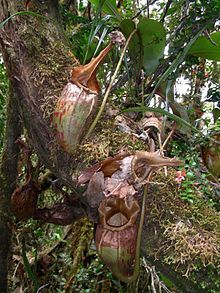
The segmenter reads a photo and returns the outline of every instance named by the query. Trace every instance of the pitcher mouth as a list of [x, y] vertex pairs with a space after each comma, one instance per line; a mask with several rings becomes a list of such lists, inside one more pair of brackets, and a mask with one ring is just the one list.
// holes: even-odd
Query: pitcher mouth
[[100, 222], [103, 226], [105, 228], [109, 230], [115, 231], [119, 231], [127, 228], [134, 225], [137, 217], [140, 210], [140, 208], [136, 200], [131, 196], [127, 198], [120, 198], [116, 196], [112, 196], [102, 201], [99, 208]]

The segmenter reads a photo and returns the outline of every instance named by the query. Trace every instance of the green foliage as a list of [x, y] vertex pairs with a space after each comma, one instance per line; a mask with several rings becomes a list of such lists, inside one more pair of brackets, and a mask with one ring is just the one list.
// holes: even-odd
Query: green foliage
[[92, 250], [90, 251], [92, 258], [93, 256], [91, 263], [87, 266], [89, 267], [82, 267], [80, 268], [78, 273], [76, 276], [75, 281], [71, 289], [75, 292], [97, 292], [98, 288], [102, 288], [108, 278], [108, 283], [112, 283], [115, 288], [113, 288], [119, 292], [126, 292], [124, 286], [120, 284], [120, 282], [116, 279], [113, 276], [105, 267], [104, 269], [104, 265]]
[[22, 242], [22, 256], [24, 264], [25, 269], [29, 277], [32, 281], [34, 285], [34, 293], [38, 293], [37, 292], [39, 288], [39, 284], [38, 281], [36, 274], [37, 256], [37, 250], [35, 250], [35, 262], [33, 270], [32, 268], [26, 254], [26, 249], [25, 240], [23, 237]]
[[171, 156], [175, 156], [181, 158], [185, 163], [182, 169], [184, 174], [183, 179], [180, 183], [179, 194], [181, 198], [192, 204], [198, 199], [198, 191], [202, 197], [207, 200], [207, 204], [211, 206], [218, 208], [218, 203], [215, 199], [214, 195], [215, 191], [213, 187], [210, 184], [208, 179], [209, 173], [205, 171], [201, 164], [200, 152], [198, 150], [192, 142], [188, 143], [181, 141], [175, 141], [175, 140], [171, 142], [169, 152]]
[[[97, 10], [94, 17], [91, 22], [85, 17], [73, 14], [68, 10], [63, 5], [61, 11], [64, 24], [65, 32], [71, 43], [74, 54], [79, 60], [81, 64], [87, 63], [97, 52], [100, 48], [101, 44], [106, 36], [111, 24], [111, 20], [108, 15], [100, 19], [100, 15]], [[97, 34], [99, 38], [98, 42]]]
[[193, 126], [182, 118], [178, 117], [178, 116], [171, 113], [163, 109], [159, 108], [146, 107], [141, 105], [139, 107], [135, 107], [129, 108], [123, 111], [126, 112], [140, 112], [144, 114], [146, 112], [151, 111], [149, 112], [159, 113], [168, 117], [172, 120], [183, 126], [185, 126], [187, 127], [193, 131], [198, 133], [199, 131]]
[[220, 109], [218, 108], [214, 108], [212, 112], [214, 120], [214, 122], [217, 122], [219, 120], [220, 116]]
[[210, 39], [207, 39], [207, 37], [202, 36], [198, 38], [189, 50], [188, 54], [207, 59], [212, 60], [220, 61], [220, 32], [215, 32], [210, 35]]
[[137, 28], [138, 26], [139, 35], [142, 41], [143, 61], [143, 66], [145, 70], [147, 75], [149, 75], [153, 73], [159, 64], [160, 59], [164, 58], [163, 57], [166, 42], [166, 38], [165, 31], [162, 25], [158, 22], [152, 19], [141, 18], [139, 22]]
[[97, 11], [103, 11], [105, 13], [110, 15], [114, 17], [118, 20], [120, 21], [121, 20], [121, 16], [119, 12], [118, 11], [117, 7], [116, 2], [115, 0], [91, 0], [90, 2], [95, 5], [95, 8], [99, 10]]
[[[163, 56], [165, 45], [165, 32], [163, 26], [158, 22], [156, 20], [144, 18], [140, 18], [137, 27], [137, 32], [130, 42], [129, 47], [129, 53], [131, 58], [134, 62], [135, 66], [139, 69], [144, 68], [148, 76], [154, 72]], [[125, 36], [128, 37], [135, 28], [136, 26], [134, 21], [127, 19], [121, 22], [120, 26]]]

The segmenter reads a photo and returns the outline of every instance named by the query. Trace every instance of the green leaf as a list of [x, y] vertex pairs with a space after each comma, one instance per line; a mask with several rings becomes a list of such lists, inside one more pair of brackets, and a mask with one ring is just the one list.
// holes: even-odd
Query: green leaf
[[161, 273], [159, 273], [161, 279], [166, 286], [170, 288], [172, 288], [176, 285], [171, 281], [173, 280], [170, 279], [166, 276]]
[[220, 61], [220, 32], [215, 32], [210, 35], [211, 40], [203, 36], [199, 37], [191, 47], [188, 52], [188, 54], [189, 54], [199, 57], [211, 60]]
[[166, 43], [166, 38], [165, 31], [163, 27], [160, 23], [155, 20], [152, 19], [142, 18], [139, 22], [137, 27], [141, 40], [143, 55], [143, 66], [147, 74], [149, 75], [153, 73], [159, 64], [160, 59], [164, 58], [163, 57], [164, 50]]
[[22, 256], [25, 269], [25, 270], [29, 277], [33, 282], [34, 286], [34, 293], [36, 293], [39, 287], [39, 284], [36, 273], [36, 265], [37, 257], [37, 253], [35, 250], [35, 265], [34, 270], [32, 269], [31, 264], [30, 264], [26, 254], [26, 248], [25, 239], [23, 236], [22, 241]]
[[[142, 47], [141, 41], [140, 37], [138, 33], [135, 33], [132, 38], [129, 44], [129, 55], [134, 64], [135, 70], [137, 70], [137, 72], [141, 69], [143, 62], [143, 52], [141, 51]], [[120, 23], [120, 27], [122, 31], [122, 32], [126, 38], [127, 39], [134, 30], [136, 27], [135, 23], [131, 20], [129, 19], [125, 19]]]
[[[165, 31], [163, 27], [160, 23], [155, 20], [146, 18], [141, 18], [137, 26], [137, 33], [133, 36], [131, 41], [129, 45], [129, 54], [135, 65], [136, 70], [140, 70], [143, 66], [148, 75], [152, 74], [158, 65], [161, 58], [163, 58], [163, 54], [165, 46]], [[126, 19], [121, 22], [120, 26], [123, 33], [127, 38], [135, 28], [135, 24], [132, 20]]]
[[175, 121], [181, 125], [184, 125], [191, 129], [193, 131], [199, 133], [199, 130], [183, 119], [163, 109], [159, 108], [155, 108], [143, 106], [142, 105], [138, 107], [134, 107], [124, 110], [124, 112], [143, 112], [141, 113], [149, 112], [160, 113], [160, 114], [168, 116], [171, 119]]
[[220, 116], [220, 109], [218, 108], [214, 108], [212, 112], [214, 120], [215, 124], [216, 123]]
[[180, 50], [176, 57], [166, 70], [165, 70], [159, 78], [153, 90], [149, 96], [149, 100], [152, 99], [158, 88], [161, 83], [162, 82], [168, 78], [171, 73], [177, 69], [179, 65], [183, 62], [189, 50], [194, 43], [202, 32], [208, 27], [209, 23], [208, 21], [192, 38], [183, 49]]
[[187, 177], [190, 178], [194, 178], [194, 173], [190, 171], [187, 172]]
[[118, 11], [117, 7], [116, 2], [115, 0], [90, 0], [90, 1], [97, 9], [101, 8], [101, 10], [105, 13], [114, 17], [118, 20], [121, 21], [121, 16]]

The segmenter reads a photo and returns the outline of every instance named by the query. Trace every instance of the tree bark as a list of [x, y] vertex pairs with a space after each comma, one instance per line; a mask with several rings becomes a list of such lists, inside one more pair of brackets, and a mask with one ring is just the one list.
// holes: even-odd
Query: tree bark
[[19, 149], [17, 145], [14, 143], [21, 133], [21, 129], [19, 113], [17, 110], [17, 99], [16, 94], [13, 90], [10, 84], [10, 86], [7, 110], [7, 120], [6, 127], [4, 144], [1, 163], [0, 186], [0, 241], [1, 245], [0, 254], [0, 276], [1, 292], [7, 292], [7, 282], [8, 266], [10, 258], [11, 234], [12, 219], [11, 215], [10, 206], [10, 201], [11, 195], [16, 186], [17, 173]]
[[[6, 143], [9, 153], [5, 152], [2, 163], [1, 190], [1, 211], [9, 213], [9, 198], [14, 188], [17, 174], [17, 159], [18, 149], [13, 143], [20, 133], [18, 118], [20, 116], [31, 145], [45, 166], [81, 197], [82, 191], [75, 186], [72, 176], [75, 169], [81, 169], [81, 162], [78, 162], [77, 157], [64, 152], [57, 142], [51, 124], [51, 116], [57, 100], [63, 88], [68, 83], [68, 74], [70, 67], [75, 65], [76, 61], [71, 59], [68, 54], [69, 48], [61, 28], [58, 11], [58, 1], [49, 0], [44, 2], [33, 1], [32, 10], [44, 17], [29, 15], [18, 15], [11, 18], [0, 31], [0, 42], [9, 78], [15, 94], [9, 105], [6, 136]], [[161, 200], [164, 188], [156, 190], [152, 189], [149, 194], [147, 205], [147, 211], [142, 242], [142, 249], [152, 264], [155, 254], [159, 259], [155, 263], [167, 275], [185, 292], [196, 292], [196, 285], [182, 277], [182, 271], [178, 271], [175, 265], [170, 265], [165, 260], [166, 252], [161, 253], [160, 246], [168, 248], [164, 234], [165, 229], [159, 220], [164, 223], [182, 221], [188, 221], [181, 212], [186, 206], [173, 196], [174, 205], [166, 199]], [[6, 293], [6, 284], [7, 270], [3, 271], [7, 265], [8, 249], [10, 241], [10, 229], [4, 213], [0, 225], [1, 236], [6, 238], [4, 249], [1, 245], [0, 262], [1, 266], [0, 273], [0, 284], [2, 280]], [[0, 0], [0, 21], [4, 20], [15, 12], [24, 10], [23, 2], [14, 0]], [[187, 209], [186, 215], [190, 215], [190, 208]], [[11, 128], [12, 134], [8, 133]], [[17, 111], [15, 115], [15, 104]]]
[[[69, 65], [74, 64], [68, 55], [69, 48], [66, 45], [66, 41], [61, 31], [57, 17], [58, 11], [57, 1], [48, 1], [45, 5], [33, 0], [34, 8], [39, 14], [44, 15], [44, 18], [31, 15], [24, 15], [16, 16], [6, 23], [0, 33], [1, 46], [3, 53], [8, 52], [8, 57], [5, 61], [9, 77], [19, 97], [18, 101], [18, 105], [20, 113], [32, 145], [46, 166], [66, 183], [74, 188], [74, 186], [71, 175], [76, 165], [73, 157], [63, 151], [56, 142], [52, 128], [50, 125], [50, 110], [54, 105], [68, 79]], [[1, 20], [5, 19], [17, 11], [25, 10], [21, 3], [16, 1], [1, 1]]]

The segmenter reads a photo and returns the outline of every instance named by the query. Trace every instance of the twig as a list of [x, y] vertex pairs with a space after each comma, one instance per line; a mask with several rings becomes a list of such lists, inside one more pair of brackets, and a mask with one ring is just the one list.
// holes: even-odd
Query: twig
[[118, 63], [115, 71], [112, 77], [109, 85], [106, 91], [101, 105], [98, 113], [88, 131], [86, 135], [85, 134], [85, 139], [88, 138], [91, 133], [94, 129], [101, 115], [104, 110], [105, 105], [110, 92], [113, 85], [113, 83], [117, 75], [119, 70], [122, 63], [123, 58], [125, 54], [127, 48], [131, 39], [136, 32], [138, 30], [136, 29], [132, 31], [132, 32], [128, 38], [124, 47]]
[[164, 149], [168, 141], [172, 136], [176, 128], [175, 125], [174, 126], [168, 135], [164, 142], [162, 146], [162, 149]]
[[44, 288], [50, 284], [49, 283], [42, 285], [37, 291], [37, 293], [38, 293]]
[[139, 10], [141, 11], [137, 12], [137, 14], [132, 17], [132, 21], [133, 20], [139, 16], [144, 10], [149, 9], [149, 6], [155, 4], [153, 3], [157, 2], [157, 0], [155, 0], [149, 3], [141, 9]]
[[204, 32], [204, 33], [208, 40], [215, 46], [219, 46], [211, 37], [211, 36], [207, 30], [205, 31]]
[[168, 0], [168, 1], [164, 10], [163, 17], [162, 15], [161, 22], [163, 23], [167, 14], [169, 8], [172, 3], [172, 0]]

